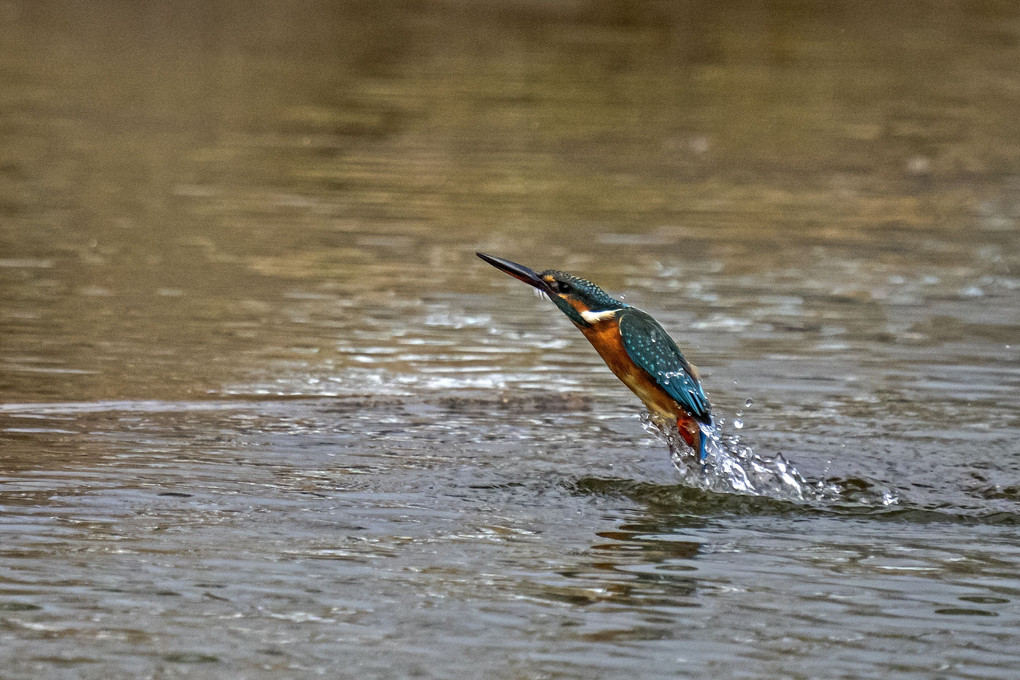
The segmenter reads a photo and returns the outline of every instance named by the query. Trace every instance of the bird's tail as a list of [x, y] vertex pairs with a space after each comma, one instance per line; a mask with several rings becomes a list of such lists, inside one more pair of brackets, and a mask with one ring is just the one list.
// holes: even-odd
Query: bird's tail
[[699, 429], [698, 436], [699, 441], [698, 445], [699, 461], [703, 464], [707, 457], [707, 443], [710, 438], [710, 435], [715, 432], [714, 419], [709, 416], [709, 420], [707, 424], [699, 424]]

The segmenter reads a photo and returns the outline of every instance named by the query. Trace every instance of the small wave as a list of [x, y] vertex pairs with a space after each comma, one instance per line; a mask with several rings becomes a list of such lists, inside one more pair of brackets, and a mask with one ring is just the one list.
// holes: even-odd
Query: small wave
[[626, 497], [647, 506], [654, 516], [669, 517], [668, 526], [678, 526], [686, 521], [701, 522], [705, 516], [791, 517], [842, 517], [858, 520], [918, 524], [943, 524], [1020, 526], [1020, 513], [1005, 511], [982, 511], [971, 508], [932, 507], [909, 502], [886, 505], [876, 502], [876, 491], [860, 479], [830, 480], [826, 482], [842, 490], [838, 500], [826, 502], [808, 502], [735, 492], [719, 492], [690, 485], [688, 481], [678, 484], [662, 484], [631, 479], [585, 476], [564, 484], [573, 493]]

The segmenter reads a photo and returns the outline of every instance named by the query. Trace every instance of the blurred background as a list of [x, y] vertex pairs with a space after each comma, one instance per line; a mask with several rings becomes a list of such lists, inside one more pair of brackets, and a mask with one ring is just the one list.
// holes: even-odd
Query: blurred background
[[[1010, 2], [680, 2], [597, 0], [330, 2], [1, 1], [0, 6], [0, 656], [10, 677], [161, 677], [352, 671], [362, 677], [448, 677], [465, 663], [494, 677], [889, 677], [1007, 677], [1018, 662], [1019, 432], [1020, 7]], [[725, 428], [764, 456], [783, 452], [813, 484], [833, 480], [866, 496], [826, 508], [692, 491], [674, 476], [665, 447], [640, 428], [640, 406], [554, 308], [473, 256], [476, 250], [585, 276], [657, 317], [698, 367]]]
[[[4, 3], [1, 172], [4, 400], [185, 397], [321, 369], [335, 376], [379, 337], [358, 344], [358, 331], [392, 339], [390, 323], [419, 328], [430, 314], [490, 313], [526, 308], [529, 327], [569, 337], [558, 318], [519, 299], [520, 292], [472, 258], [478, 248], [543, 268], [574, 270], [659, 312], [677, 312], [676, 333], [747, 296], [850, 298], [862, 304], [936, 286], [974, 308], [984, 295], [1015, 297], [1007, 259], [1016, 257], [1020, 145], [1017, 13], [1010, 3], [745, 3], [571, 2], [243, 3]], [[905, 318], [872, 307], [871, 334], [909, 330]], [[415, 374], [420, 366], [394, 360], [378, 363], [388, 382]], [[729, 285], [730, 300], [703, 299]], [[482, 304], [470, 296], [498, 292]]]

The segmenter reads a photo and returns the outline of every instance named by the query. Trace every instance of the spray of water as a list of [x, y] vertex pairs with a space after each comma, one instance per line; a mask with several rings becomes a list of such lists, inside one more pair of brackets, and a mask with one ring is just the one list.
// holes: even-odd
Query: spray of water
[[[737, 493], [786, 500], [828, 504], [848, 501], [845, 491], [839, 484], [822, 480], [816, 481], [807, 480], [780, 452], [771, 457], [755, 453], [751, 446], [743, 443], [738, 435], [725, 434], [722, 430], [723, 419], [717, 418], [716, 426], [702, 426], [702, 436], [706, 438], [706, 456], [703, 461], [681, 438], [674, 423], [662, 420], [654, 416], [644, 415], [641, 420], [646, 429], [665, 441], [669, 447], [672, 460], [686, 484], [710, 491], [725, 493]], [[895, 503], [897, 499], [886, 491], [880, 498], [870, 499], [884, 505]], [[740, 420], [734, 420], [734, 427], [741, 429], [736, 423]], [[857, 498], [857, 503], [865, 499]]]

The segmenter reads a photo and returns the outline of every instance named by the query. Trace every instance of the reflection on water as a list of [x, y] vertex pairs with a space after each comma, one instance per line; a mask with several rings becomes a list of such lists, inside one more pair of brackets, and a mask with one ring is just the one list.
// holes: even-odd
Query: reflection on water
[[[1020, 134], [1016, 124], [1020, 15], [1010, 4], [747, 7], [694, 2], [233, 4], [68, 3], [0, 2], [0, 648], [4, 677], [457, 676], [468, 666], [489, 677], [801, 677], [1012, 678], [1020, 642], [1017, 446]], [[713, 469], [674, 470], [667, 445], [641, 428], [639, 404], [559, 315], [473, 258], [476, 249], [588, 276], [660, 320], [699, 367], [724, 427]], [[754, 484], [755, 493], [731, 493], [735, 482]]]

